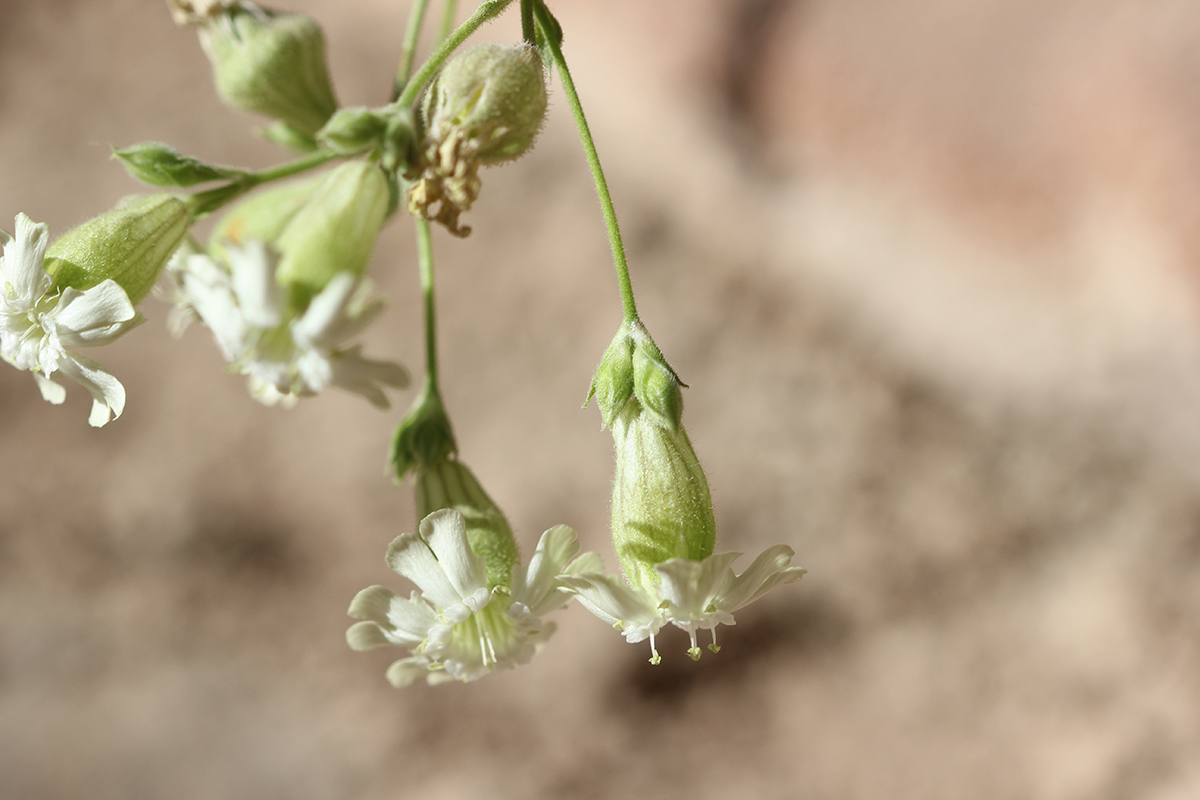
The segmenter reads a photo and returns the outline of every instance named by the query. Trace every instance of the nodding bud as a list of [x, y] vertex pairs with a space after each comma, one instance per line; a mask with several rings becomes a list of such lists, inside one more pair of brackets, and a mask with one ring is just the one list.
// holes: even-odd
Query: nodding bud
[[124, 289], [131, 303], [136, 305], [146, 296], [157, 281], [165, 265], [184, 239], [192, 221], [186, 204], [172, 194], [155, 194], [134, 200], [68, 231], [47, 249], [47, 265], [58, 287], [84, 290], [111, 278]]
[[346, 271], [357, 277], [364, 273], [388, 207], [389, 191], [387, 180], [378, 166], [364, 162], [348, 162], [329, 172], [306, 205], [292, 217], [276, 241], [275, 247], [282, 255], [276, 275], [280, 284], [289, 285], [300, 308], [323, 289], [334, 275]]
[[543, 66], [537, 49], [527, 44], [509, 46], [486, 44], [460, 54], [448, 62], [426, 92], [422, 107], [425, 135], [422, 157], [425, 169], [409, 195], [410, 210], [417, 216], [440, 222], [454, 235], [467, 236], [470, 228], [460, 228], [457, 217], [470, 208], [480, 192], [479, 167], [516, 159], [531, 148], [546, 115], [547, 95]]
[[465, 464], [451, 458], [442, 458], [421, 470], [416, 479], [417, 518], [423, 519], [429, 514], [442, 509], [454, 509], [462, 514], [471, 548], [474, 553], [485, 560], [488, 586], [511, 586], [513, 568], [521, 559], [509, 524], [499, 508], [483, 489], [474, 475]]
[[216, 13], [209, 12], [201, 30], [201, 41], [212, 64], [218, 95], [231, 106], [279, 120], [308, 140], [326, 123], [338, 108], [327, 68], [323, 33], [316, 21], [304, 14], [271, 12], [247, 1], [219, 7]]

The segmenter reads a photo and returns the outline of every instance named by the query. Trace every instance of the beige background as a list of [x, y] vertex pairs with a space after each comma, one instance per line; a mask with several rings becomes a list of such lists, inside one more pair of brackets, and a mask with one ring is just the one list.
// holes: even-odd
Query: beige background
[[[661, 667], [576, 606], [558, 616], [560, 633], [530, 666], [472, 684], [391, 690], [382, 674], [393, 653], [351, 653], [343, 643], [346, 604], [362, 586], [401, 583], [381, 562], [387, 542], [414, 524], [410, 491], [392, 486], [383, 469], [388, 437], [410, 395], [388, 414], [335, 391], [288, 411], [258, 407], [200, 329], [171, 341], [162, 303], [146, 301], [149, 323], [99, 356], [129, 389], [126, 415], [101, 431], [88, 429], [86, 392], [73, 387], [62, 409], [43, 404], [30, 376], [0, 370], [0, 796], [18, 798], [754, 797], [1073, 800], [1200, 797], [1200, 315], [1197, 308], [1200, 121], [1200, 9], [1185, 0], [919, 0], [556, 0], [569, 54], [612, 180], [645, 322], [688, 384], [686, 422], [713, 484], [722, 550], [790, 543], [811, 574], [741, 613], [720, 654], [691, 663], [682, 634], [663, 637]], [[540, 146], [517, 165], [488, 172], [469, 241], [438, 239], [446, 391], [464, 456], [508, 514], [526, 551], [550, 524], [571, 523], [588, 547], [604, 551], [611, 444], [594, 408], [579, 410], [593, 366], [620, 321], [606, 238], [565, 104], [557, 92]], [[256, 120], [219, 107], [193, 33], [175, 28], [158, 0], [4, 0], [0, 37], [0, 221], [23, 211], [60, 233], [139, 188], [107, 156], [107, 146], [157, 139], [215, 161], [262, 168], [281, 156], [249, 133]], [[378, 0], [296, 0], [326, 26], [338, 96], [349, 106], [383, 101], [408, 5]], [[382, 236], [371, 272], [391, 302], [367, 349], [421, 367], [417, 286], [410, 229], [402, 217]], [[518, 35], [508, 18], [481, 37], [504, 41]]]

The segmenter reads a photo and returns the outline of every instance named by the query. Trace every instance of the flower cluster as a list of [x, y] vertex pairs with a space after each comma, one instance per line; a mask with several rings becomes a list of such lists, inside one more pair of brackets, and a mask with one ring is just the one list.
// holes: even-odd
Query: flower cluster
[[255, 239], [241, 245], [227, 244], [228, 267], [201, 252], [175, 258], [166, 269], [176, 293], [177, 312], [173, 318], [173, 332], [180, 333], [192, 319], [198, 319], [211, 329], [220, 352], [235, 371], [247, 376], [251, 394], [263, 404], [294, 404], [297, 398], [316, 394], [329, 384], [360, 394], [377, 407], [388, 408], [389, 401], [382, 387], [407, 387], [409, 374], [398, 364], [363, 358], [360, 345], [348, 345], [384, 308], [382, 300], [369, 300], [370, 284], [345, 272], [334, 275], [301, 313], [289, 316], [276, 274], [279, 255]]

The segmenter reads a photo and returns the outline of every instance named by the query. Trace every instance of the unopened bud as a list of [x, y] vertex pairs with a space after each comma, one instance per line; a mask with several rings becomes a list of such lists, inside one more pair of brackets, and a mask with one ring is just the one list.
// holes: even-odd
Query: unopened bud
[[312, 199], [327, 175], [317, 175], [282, 183], [257, 192], [233, 205], [220, 219], [208, 239], [210, 253], [226, 262], [224, 247], [227, 242], [240, 246], [246, 241], [257, 240], [274, 247], [288, 224]]
[[277, 119], [309, 138], [326, 123], [337, 107], [327, 68], [323, 33], [316, 21], [304, 14], [268, 11], [249, 2], [241, 2], [209, 17], [202, 30], [202, 42], [212, 64], [218, 94], [231, 106]]
[[49, 247], [46, 254], [48, 269], [53, 275], [57, 286], [84, 290], [111, 278], [124, 289], [131, 303], [137, 305], [153, 287], [167, 262], [183, 240], [191, 224], [191, 217], [184, 202], [169, 194], [157, 194], [140, 198], [89, 221], [67, 232]]

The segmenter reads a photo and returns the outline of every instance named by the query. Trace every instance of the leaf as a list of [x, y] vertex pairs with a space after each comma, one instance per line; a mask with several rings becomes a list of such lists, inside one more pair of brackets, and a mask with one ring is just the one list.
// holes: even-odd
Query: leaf
[[119, 159], [133, 177], [147, 184], [158, 187], [189, 187], [198, 184], [238, 177], [246, 173], [240, 170], [208, 164], [192, 157], [182, 155], [168, 145], [157, 142], [142, 142], [123, 149], [114, 149], [113, 156]]

